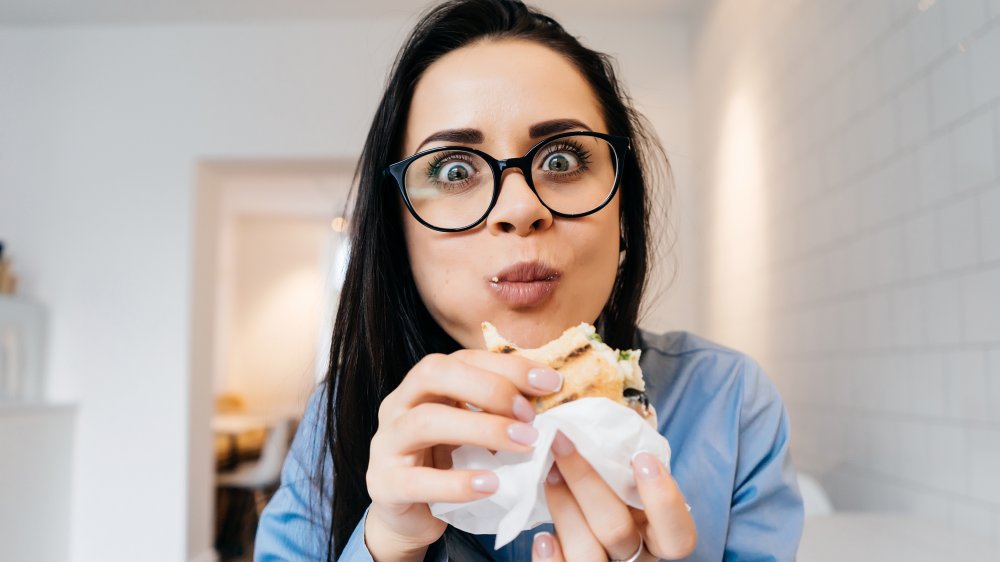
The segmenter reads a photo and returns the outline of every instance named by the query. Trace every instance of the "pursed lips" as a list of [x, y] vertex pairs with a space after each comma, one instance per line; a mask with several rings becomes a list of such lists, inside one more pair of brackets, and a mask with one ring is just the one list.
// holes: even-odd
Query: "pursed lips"
[[518, 262], [498, 272], [488, 280], [489, 287], [502, 300], [514, 308], [525, 308], [539, 305], [549, 298], [557, 286], [562, 272], [538, 260]]

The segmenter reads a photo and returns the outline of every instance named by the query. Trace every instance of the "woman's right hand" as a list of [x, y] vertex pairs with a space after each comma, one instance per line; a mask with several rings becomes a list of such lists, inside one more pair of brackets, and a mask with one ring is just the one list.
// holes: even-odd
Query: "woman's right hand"
[[[365, 542], [375, 561], [422, 560], [427, 548], [443, 534], [447, 524], [431, 514], [428, 502], [465, 502], [487, 497], [496, 491], [499, 481], [492, 471], [451, 470], [451, 453], [457, 446], [469, 444], [497, 451], [529, 452], [538, 434], [530, 424], [535, 410], [525, 396], [541, 396], [558, 390], [562, 384], [561, 374], [540, 364], [522, 357], [477, 350], [461, 350], [448, 355], [432, 354], [419, 361], [407, 374], [398, 387], [383, 400], [378, 413], [378, 429], [372, 440], [366, 481], [372, 503], [365, 526]], [[465, 408], [468, 403], [482, 410], [478, 412]]]

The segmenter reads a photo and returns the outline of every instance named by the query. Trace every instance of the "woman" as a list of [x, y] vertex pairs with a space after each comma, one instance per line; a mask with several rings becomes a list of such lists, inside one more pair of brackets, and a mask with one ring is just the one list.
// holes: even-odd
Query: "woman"
[[[683, 332], [655, 336], [637, 329], [637, 317], [648, 268], [648, 151], [656, 149], [618, 83], [607, 58], [582, 46], [556, 22], [512, 0], [454, 0], [435, 7], [421, 19], [399, 54], [363, 150], [353, 222], [352, 255], [333, 333], [330, 374], [312, 398], [283, 470], [282, 485], [262, 514], [255, 551], [256, 560], [658, 560], [793, 560], [801, 528], [802, 508], [789, 458], [787, 416], [775, 389], [751, 359]], [[485, 352], [479, 324], [486, 319], [523, 347], [539, 346], [573, 325], [590, 321], [613, 348], [641, 348], [648, 393], [674, 454], [670, 471], [649, 454], [637, 451], [632, 460], [644, 510], [626, 507], [562, 435], [552, 447], [557, 464], [546, 480], [546, 498], [555, 524], [521, 534], [514, 542], [494, 552], [493, 537], [465, 535], [429, 514], [428, 502], [475, 500], [496, 492], [497, 478], [491, 472], [450, 470], [450, 450], [467, 443], [495, 450], [529, 451], [536, 436], [528, 397], [558, 390], [561, 375], [523, 358]]]

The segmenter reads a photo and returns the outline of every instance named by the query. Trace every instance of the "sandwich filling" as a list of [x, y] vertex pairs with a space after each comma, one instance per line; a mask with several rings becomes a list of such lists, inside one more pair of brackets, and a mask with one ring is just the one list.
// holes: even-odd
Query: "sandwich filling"
[[584, 323], [568, 329], [558, 338], [540, 347], [532, 349], [520, 348], [499, 334], [495, 326], [488, 322], [482, 322], [482, 328], [487, 350], [499, 353], [513, 353], [547, 365], [563, 374], [563, 386], [559, 391], [552, 394], [531, 399], [538, 413], [556, 406], [582, 397], [605, 397], [631, 408], [654, 426], [656, 422], [655, 410], [650, 407], [639, 362], [641, 350], [615, 350], [602, 341], [594, 326]]

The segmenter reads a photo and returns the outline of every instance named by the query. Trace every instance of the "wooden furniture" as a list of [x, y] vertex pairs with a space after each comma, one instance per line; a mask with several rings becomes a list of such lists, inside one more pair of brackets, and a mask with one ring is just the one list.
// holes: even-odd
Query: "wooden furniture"
[[242, 458], [259, 455], [267, 432], [272, 425], [272, 421], [263, 416], [244, 413], [221, 413], [215, 415], [212, 420], [212, 429], [219, 443], [225, 444], [216, 448], [217, 466], [221, 471], [234, 470]]
[[216, 481], [218, 514], [215, 546], [221, 555], [228, 556], [246, 556], [248, 545], [252, 545], [261, 510], [279, 484], [281, 471], [296, 424], [294, 420], [285, 418], [269, 420], [257, 416], [229, 414], [216, 417], [212, 424], [216, 432], [230, 436], [236, 451], [236, 437], [256, 430], [263, 426], [268, 428], [259, 458], [249, 462], [242, 462], [217, 473]]

